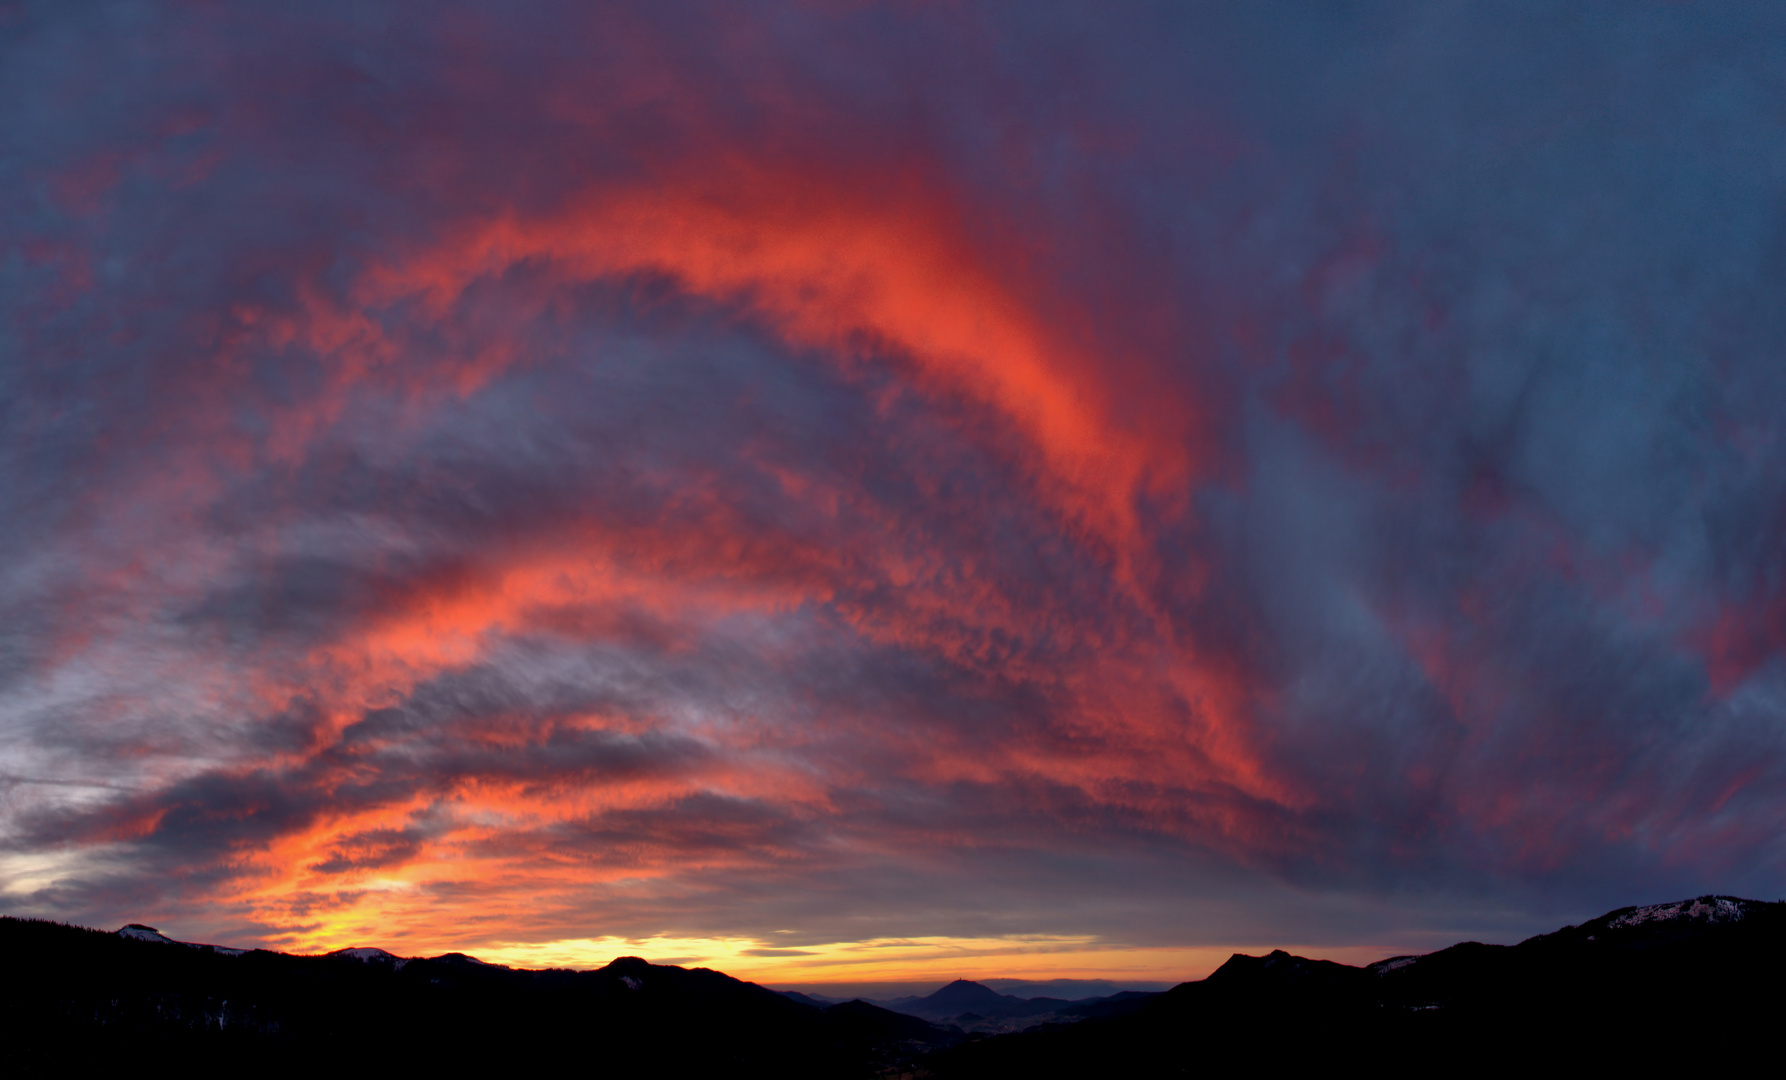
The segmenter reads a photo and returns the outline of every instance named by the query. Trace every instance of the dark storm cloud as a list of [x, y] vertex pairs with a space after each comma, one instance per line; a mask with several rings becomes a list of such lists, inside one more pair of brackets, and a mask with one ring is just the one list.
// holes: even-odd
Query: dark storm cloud
[[[1778, 18], [1769, 9], [1405, 6], [862, 7], [843, 13], [656, 5], [115, 6], [16, 8], [3, 33], [0, 241], [0, 743], [13, 897], [32, 910], [118, 922], [156, 904], [272, 941], [320, 941], [327, 918], [400, 894], [450, 906], [486, 940], [650, 933], [757, 935], [801, 923], [764, 956], [865, 936], [1082, 932], [1159, 945], [1315, 926], [1338, 942], [1386, 931], [1500, 932], [1670, 892], [1780, 890], [1786, 573], [1781, 562], [1786, 253]], [[428, 939], [425, 903], [400, 932]]]

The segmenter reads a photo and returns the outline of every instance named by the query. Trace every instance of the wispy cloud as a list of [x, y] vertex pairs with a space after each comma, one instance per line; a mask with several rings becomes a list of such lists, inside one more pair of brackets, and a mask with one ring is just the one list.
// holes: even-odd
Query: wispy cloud
[[[961, 942], [987, 942], [974, 973], [1099, 974], [1095, 958], [1025, 967], [1052, 940], [1106, 960], [1293, 940], [1334, 949], [1514, 934], [1607, 907], [1676, 893], [1780, 891], [1786, 820], [1778, 15], [1770, 10], [314, 4], [300, 10], [97, 4], [22, 8], [0, 29], [0, 869], [8, 910], [106, 924], [144, 919], [196, 939], [567, 960], [616, 943], [821, 980], [933, 972]], [[922, 939], [868, 974], [851, 951]]]

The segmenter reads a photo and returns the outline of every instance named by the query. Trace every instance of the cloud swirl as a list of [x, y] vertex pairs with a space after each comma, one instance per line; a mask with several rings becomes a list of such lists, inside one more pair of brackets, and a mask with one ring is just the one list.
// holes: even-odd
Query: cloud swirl
[[1341, 8], [793, 3], [689, 4], [14, 5], [0, 10], [0, 241], [0, 876], [9, 910], [103, 924], [142, 919], [229, 944], [541, 950], [569, 941], [729, 942], [780, 971], [869, 942], [955, 941], [992, 975], [1024, 941], [1091, 955], [1248, 942], [1391, 946], [1451, 933], [1506, 936], [1620, 904], [1704, 891], [1775, 896], [1786, 878], [1786, 444], [1786, 334], [1780, 14], [1771, 8], [1349, 6]]

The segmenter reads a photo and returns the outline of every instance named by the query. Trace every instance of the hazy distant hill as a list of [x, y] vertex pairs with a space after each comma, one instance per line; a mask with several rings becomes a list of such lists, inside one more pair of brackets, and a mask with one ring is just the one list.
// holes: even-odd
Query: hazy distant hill
[[967, 980], [957, 980], [928, 995], [907, 997], [877, 1003], [890, 1010], [935, 1022], [953, 1025], [971, 1033], [999, 1033], [1017, 1031], [1048, 1023], [1069, 1023], [1087, 1018], [1123, 1015], [1137, 1010], [1156, 994], [1130, 991], [1119, 992], [1108, 996], [1075, 1001], [1044, 997], [1025, 998], [999, 993], [984, 984]]
[[[1706, 897], [1620, 911], [1509, 947], [1466, 943], [1424, 956], [1393, 958], [1360, 968], [1275, 952], [1263, 957], [1236, 955], [1208, 978], [1158, 994], [1120, 994], [1089, 1001], [1017, 998], [965, 980], [899, 1004], [950, 1021], [944, 1025], [861, 1001], [816, 1005], [714, 972], [619, 959], [595, 972], [514, 970], [460, 954], [404, 959], [370, 947], [310, 958], [176, 943], [143, 925], [107, 933], [40, 921], [0, 918], [0, 1047], [9, 1075], [38, 1075], [173, 1061], [188, 1067], [291, 1071], [320, 1068], [489, 1069], [563, 1068], [648, 1076], [910, 1077], [1138, 1077], [1322, 1068], [1349, 1061], [1391, 1074], [1683, 1068], [1702, 1071], [1759, 1051], [1771, 1062], [1786, 993], [1786, 904]], [[961, 1028], [977, 1024], [1021, 1026], [1039, 1018], [1040, 1027], [1017, 1034], [979, 1035]]]
[[1157, 993], [1170, 989], [1175, 983], [1141, 980], [1126, 980], [1119, 982], [1103, 979], [1069, 979], [1035, 980], [1003, 978], [989, 978], [976, 981], [999, 993], [1027, 999], [1042, 997], [1059, 999], [1076, 1002], [1109, 997], [1127, 992]]

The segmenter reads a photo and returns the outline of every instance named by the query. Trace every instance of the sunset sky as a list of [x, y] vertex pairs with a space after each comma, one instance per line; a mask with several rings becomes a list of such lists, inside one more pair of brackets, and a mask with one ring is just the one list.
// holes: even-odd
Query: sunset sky
[[1352, 961], [1545, 931], [1619, 906], [1714, 892], [1776, 900], [1786, 877], [1786, 5], [1626, 3], [306, 2], [0, 3], [0, 912], [306, 953], [357, 944], [533, 965], [597, 966], [626, 953], [782, 984], [979, 977], [1199, 978], [1233, 951], [1277, 948]]

